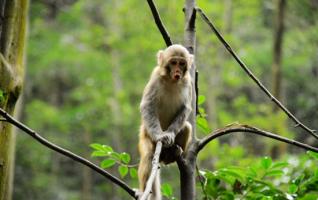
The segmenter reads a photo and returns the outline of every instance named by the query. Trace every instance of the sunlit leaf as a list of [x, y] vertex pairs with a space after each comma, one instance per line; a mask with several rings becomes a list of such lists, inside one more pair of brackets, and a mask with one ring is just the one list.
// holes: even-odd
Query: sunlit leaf
[[275, 168], [284, 168], [288, 166], [289, 165], [288, 162], [275, 162], [277, 163], [272, 163], [274, 164], [270, 167], [274, 169]]
[[294, 184], [290, 184], [292, 185], [289, 185], [288, 190], [289, 193], [293, 194], [297, 192], [298, 188], [298, 186]]
[[271, 158], [266, 156], [267, 157], [262, 158], [261, 162], [261, 166], [265, 169], [269, 169], [272, 163], [272, 159]]
[[130, 155], [124, 152], [125, 153], [121, 153], [120, 156], [122, 162], [126, 164], [128, 164], [130, 161], [131, 160]]
[[162, 194], [167, 197], [171, 197], [173, 192], [172, 193], [172, 188], [170, 184], [164, 183], [166, 184], [162, 184], [161, 189]]
[[90, 155], [93, 157], [99, 157], [108, 156], [106, 155], [108, 154], [103, 151], [95, 151]]
[[134, 168], [130, 168], [129, 171], [131, 178], [136, 178], [137, 176], [137, 170]]
[[120, 165], [118, 168], [118, 171], [121, 177], [125, 177], [127, 175], [128, 171], [128, 167], [124, 165]]
[[199, 95], [198, 98], [198, 105], [202, 105], [205, 101], [206, 99], [204, 95]]
[[307, 151], [307, 154], [311, 157], [318, 160], [318, 153], [310, 151]]
[[106, 159], [101, 162], [101, 167], [104, 168], [108, 168], [113, 166], [116, 162], [115, 160], [111, 159]]
[[280, 176], [284, 174], [285, 173], [281, 170], [277, 170], [273, 169], [275, 170], [268, 170], [265, 174], [264, 176], [270, 177], [273, 176]]

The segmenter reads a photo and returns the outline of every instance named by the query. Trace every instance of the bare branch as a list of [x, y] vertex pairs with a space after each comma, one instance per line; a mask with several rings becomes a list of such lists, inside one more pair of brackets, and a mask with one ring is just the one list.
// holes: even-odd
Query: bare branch
[[41, 136], [36, 132], [20, 122], [15, 119], [10, 115], [2, 109], [0, 107], [0, 115], [5, 118], [7, 122], [13, 125], [29, 135], [42, 144], [47, 147], [67, 157], [71, 158], [71, 159], [80, 163], [87, 166], [88, 167], [97, 172], [111, 181], [125, 190], [128, 194], [136, 199], [136, 192], [131, 188], [124, 182], [96, 165], [89, 161], [75, 154], [52, 143]]
[[316, 131], [309, 128], [299, 121], [284, 105], [271, 94], [268, 90], [257, 78], [249, 69], [240, 59], [225, 40], [205, 14], [203, 12], [200, 8], [196, 8], [202, 18], [216, 35], [217, 37], [228, 51], [231, 54], [241, 67], [250, 77], [259, 87], [279, 108], [285, 112], [287, 116], [295, 122], [297, 126], [299, 126], [304, 130], [313, 136], [317, 139], [318, 139], [318, 135], [315, 133]]
[[152, 186], [156, 177], [158, 169], [160, 168], [159, 161], [160, 154], [162, 149], [162, 143], [160, 140], [158, 143], [157, 141], [156, 148], [154, 154], [154, 156], [152, 162], [152, 168], [151, 173], [147, 181], [146, 187], [145, 190], [140, 198], [140, 200], [146, 200], [150, 194]]
[[269, 132], [250, 126], [246, 125], [237, 124], [235, 125], [231, 125], [221, 129], [219, 129], [213, 132], [202, 139], [200, 140], [197, 148], [197, 152], [201, 151], [208, 143], [218, 137], [232, 133], [252, 133], [277, 140], [285, 143], [289, 144], [308, 150], [316, 152], [318, 152], [318, 148], [309, 145], [293, 140], [283, 137], [273, 133]]
[[167, 31], [161, 20], [160, 16], [154, 3], [152, 0], [147, 0], [149, 6], [151, 10], [153, 17], [158, 28], [162, 35], [163, 39], [164, 39], [167, 46], [171, 46], [173, 43], [168, 32]]

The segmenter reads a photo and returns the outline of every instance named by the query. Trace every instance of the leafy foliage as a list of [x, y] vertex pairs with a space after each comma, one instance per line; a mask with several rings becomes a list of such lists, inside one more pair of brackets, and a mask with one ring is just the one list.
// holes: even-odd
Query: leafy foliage
[[288, 161], [280, 162], [273, 162], [270, 157], [262, 157], [256, 164], [252, 164], [249, 166], [228, 166], [214, 171], [204, 170], [200, 170], [200, 176], [204, 178], [204, 183], [203, 185], [204, 195], [202, 199], [265, 199], [318, 199], [318, 182], [317, 169], [313, 170], [311, 169], [318, 164], [317, 153], [309, 152], [301, 158], [293, 157], [289, 158]]
[[90, 145], [93, 150], [94, 150], [91, 155], [93, 157], [105, 157], [105, 159], [101, 161], [100, 165], [101, 167], [106, 169], [118, 164], [118, 171], [121, 177], [124, 178], [128, 173], [128, 171], [131, 178], [136, 178], [137, 176], [137, 171], [135, 166], [129, 165], [131, 160], [131, 156], [127, 153], [126, 152], [120, 153], [114, 151], [111, 147], [107, 145], [103, 145], [96, 143]]

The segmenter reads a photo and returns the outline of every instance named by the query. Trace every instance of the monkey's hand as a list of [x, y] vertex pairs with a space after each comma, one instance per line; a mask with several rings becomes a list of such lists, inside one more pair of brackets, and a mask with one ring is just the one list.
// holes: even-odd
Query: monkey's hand
[[162, 142], [164, 147], [169, 147], [173, 145], [174, 144], [175, 136], [173, 133], [174, 132], [163, 132], [163, 133], [157, 136], [157, 141], [161, 141]]

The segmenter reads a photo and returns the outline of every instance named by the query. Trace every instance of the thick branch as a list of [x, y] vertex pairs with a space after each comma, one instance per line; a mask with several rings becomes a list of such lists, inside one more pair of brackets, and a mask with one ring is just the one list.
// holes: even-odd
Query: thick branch
[[152, 162], [152, 168], [151, 173], [147, 181], [146, 187], [144, 191], [144, 192], [140, 198], [140, 200], [146, 200], [150, 194], [151, 190], [152, 187], [158, 171], [160, 167], [159, 163], [159, 159], [162, 148], [162, 143], [160, 140], [158, 143], [157, 141], [156, 148], [154, 154], [154, 156]]
[[15, 119], [10, 115], [2, 109], [0, 107], [0, 115], [6, 119], [8, 123], [12, 124], [13, 125], [26, 133], [45, 146], [53, 150], [82, 164], [85, 165], [95, 171], [102, 175], [114, 183], [122, 188], [133, 197], [136, 198], [136, 192], [125, 183], [121, 180], [89, 161], [73, 153], [54, 144], [50, 142], [42, 137], [36, 132], [20, 122]]
[[318, 135], [315, 133], [316, 131], [309, 128], [299, 121], [285, 106], [270, 93], [267, 89], [257, 78], [249, 69], [240, 59], [225, 40], [205, 14], [203, 12], [200, 8], [197, 8], [197, 10], [201, 16], [202, 18], [216, 35], [217, 37], [228, 51], [231, 54], [241, 67], [250, 77], [259, 87], [278, 107], [286, 113], [289, 118], [293, 120], [296, 124], [296, 126], [299, 126], [317, 139], [318, 139]]
[[152, 0], [147, 0], [149, 6], [151, 10], [153, 17], [158, 28], [162, 35], [163, 39], [164, 39], [167, 46], [171, 46], [173, 43], [169, 35], [169, 34], [166, 29], [161, 20], [160, 16], [154, 3]]
[[283, 137], [273, 133], [258, 129], [258, 128], [253, 127], [246, 125], [232, 125], [227, 127], [220, 129], [217, 130], [200, 140], [197, 148], [197, 152], [201, 151], [208, 143], [218, 137], [232, 133], [252, 133], [266, 137], [270, 138], [289, 144], [308, 150], [316, 152], [318, 152], [318, 148], [293, 140]]

